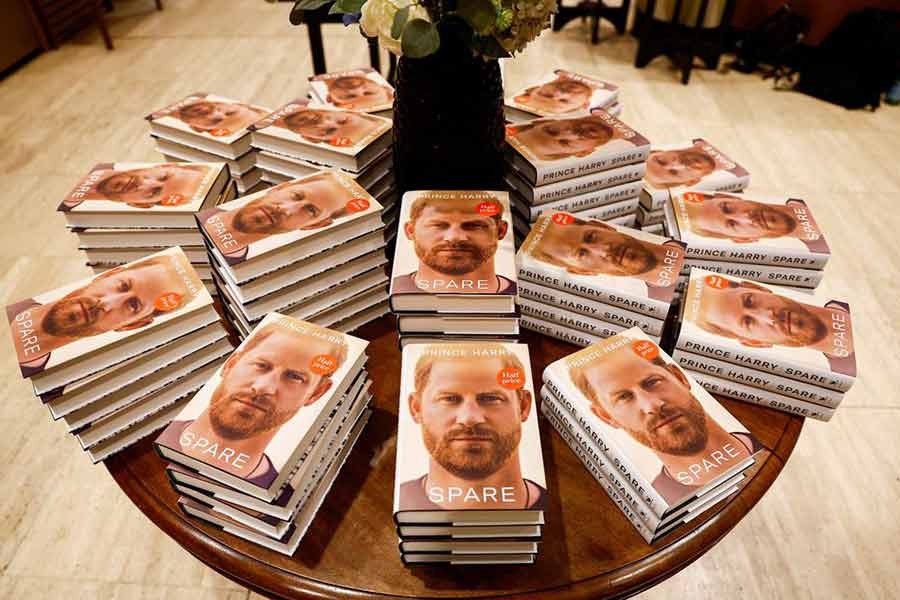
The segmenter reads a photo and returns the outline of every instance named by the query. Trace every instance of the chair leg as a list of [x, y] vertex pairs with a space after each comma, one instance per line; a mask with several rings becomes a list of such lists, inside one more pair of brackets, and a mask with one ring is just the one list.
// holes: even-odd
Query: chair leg
[[163, 11], [163, 7], [162, 0], [155, 0], [156, 9], [159, 11]]
[[104, 41], [107, 50], [112, 50], [114, 49], [111, 37], [106, 24], [103, 9], [99, 1], [94, 2], [94, 9], [96, 22]]
[[326, 67], [321, 25], [320, 21], [311, 19], [307, 24], [308, 36], [311, 52], [314, 75], [322, 74], [326, 72]]

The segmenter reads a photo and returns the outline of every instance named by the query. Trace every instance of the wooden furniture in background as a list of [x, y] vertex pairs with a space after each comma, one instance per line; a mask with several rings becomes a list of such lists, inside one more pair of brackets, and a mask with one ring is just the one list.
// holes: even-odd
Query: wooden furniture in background
[[566, 24], [575, 19], [591, 18], [591, 44], [597, 44], [599, 40], [599, 24], [601, 19], [605, 19], [612, 23], [619, 35], [623, 34], [626, 28], [631, 0], [621, 0], [621, 6], [609, 6], [602, 0], [580, 0], [577, 5], [571, 6], [560, 4], [557, 13], [553, 15], [552, 30], [556, 32], [561, 30]]
[[41, 37], [41, 32], [34, 22], [32, 12], [26, 0], [0, 0], [0, 45], [0, 75], [8, 69], [40, 51], [44, 46]]
[[[327, 14], [331, 6], [327, 5], [304, 13], [304, 19], [307, 29], [314, 74], [321, 74], [327, 72], [326, 62], [321, 28], [322, 24], [342, 23], [342, 14]], [[370, 63], [371, 67], [377, 71], [381, 72], [380, 48], [376, 38], [363, 38], [367, 40]], [[389, 73], [387, 77], [388, 81], [393, 82], [396, 69], [396, 58], [393, 54], [389, 54]]]
[[[803, 424], [803, 418], [740, 402], [723, 400], [726, 407], [757, 436], [765, 448], [740, 492], [710, 512], [648, 546], [545, 419], [541, 418], [541, 434], [550, 499], [541, 549], [534, 566], [404, 566], [400, 559], [392, 510], [400, 362], [395, 320], [386, 316], [353, 332], [370, 341], [368, 366], [373, 382], [374, 414], [294, 556], [289, 558], [242, 540], [182, 514], [160, 458], [153, 449], [151, 437], [105, 462], [110, 474], [141, 511], [194, 556], [228, 578], [269, 597], [285, 598], [388, 597], [421, 598], [475, 597], [501, 595], [508, 599], [565, 598], [618, 598], [633, 595], [667, 579], [708, 551], [748, 513], [774, 482], [794, 448]], [[538, 383], [545, 365], [578, 349], [574, 346], [526, 331], [521, 340], [529, 345], [533, 373]]]
[[[97, 26], [108, 50], [115, 49], [105, 19], [105, 12], [113, 10], [113, 0], [25, 0], [30, 11], [33, 23], [40, 32], [42, 44], [45, 50], [56, 49], [64, 42], [92, 23]], [[163, 10], [162, 0], [153, 0], [158, 11]]]

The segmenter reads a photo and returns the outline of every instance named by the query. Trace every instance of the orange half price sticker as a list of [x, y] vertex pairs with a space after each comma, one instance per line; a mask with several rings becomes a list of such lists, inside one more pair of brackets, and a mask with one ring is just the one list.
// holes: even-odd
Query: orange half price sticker
[[187, 200], [184, 195], [179, 193], [173, 193], [164, 197], [160, 200], [160, 204], [164, 206], [175, 206], [183, 203]]
[[683, 194], [683, 198], [684, 198], [686, 202], [698, 204], [703, 202], [705, 198], [703, 194], [695, 192], [688, 192]]
[[369, 201], [365, 198], [355, 198], [349, 201], [348, 201], [345, 207], [346, 211], [351, 213], [364, 211], [368, 209], [370, 205]]
[[352, 142], [350, 138], [345, 136], [335, 136], [329, 140], [329, 144], [333, 146], [340, 147], [347, 147], [352, 145]]
[[525, 384], [525, 375], [522, 369], [515, 367], [505, 367], [497, 375], [497, 381], [499, 385], [506, 389], [515, 390], [521, 389]]
[[716, 289], [726, 289], [729, 285], [728, 280], [718, 275], [709, 275], [704, 278], [704, 280], [707, 286]]
[[226, 128], [215, 128], [209, 131], [212, 136], [217, 137], [221, 137], [229, 135], [232, 132]]
[[555, 223], [559, 225], [569, 225], [574, 221], [574, 217], [572, 215], [565, 213], [556, 213], [552, 215], [551, 220]]
[[518, 129], [513, 126], [510, 125], [506, 126], [506, 135], [507, 137], [514, 136], [518, 133]]
[[659, 356], [659, 348], [652, 342], [648, 340], [637, 340], [632, 343], [632, 349], [637, 355], [647, 360], [653, 360]]
[[177, 308], [181, 305], [182, 295], [175, 292], [168, 292], [157, 297], [154, 301], [154, 307], [158, 310], [164, 312], [168, 312]]
[[328, 375], [334, 372], [337, 368], [337, 360], [333, 355], [322, 354], [314, 357], [311, 362], [310, 369], [315, 373], [321, 375]]
[[486, 216], [494, 216], [500, 214], [502, 210], [500, 205], [496, 202], [492, 201], [484, 201], [479, 203], [477, 209], [479, 215]]

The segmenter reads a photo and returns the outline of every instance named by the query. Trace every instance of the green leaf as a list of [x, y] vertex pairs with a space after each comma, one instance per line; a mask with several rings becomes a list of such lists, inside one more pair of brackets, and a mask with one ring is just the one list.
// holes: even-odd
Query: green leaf
[[491, 0], [459, 0], [456, 13], [464, 19], [472, 28], [476, 32], [482, 34], [487, 33], [494, 26], [497, 15], [496, 9]]
[[436, 26], [432, 23], [420, 18], [416, 18], [408, 22], [402, 33], [401, 48], [404, 55], [411, 58], [421, 58], [434, 53], [440, 47], [440, 38]]
[[409, 6], [399, 9], [395, 14], [390, 34], [392, 38], [399, 40], [408, 19], [410, 10]]
[[329, 11], [329, 14], [336, 14], [341, 13], [354, 14], [360, 12], [365, 0], [337, 0], [332, 6]]
[[292, 11], [292, 15], [296, 11], [301, 11], [314, 10], [319, 8], [333, 1], [334, 0], [297, 0], [294, 4]]

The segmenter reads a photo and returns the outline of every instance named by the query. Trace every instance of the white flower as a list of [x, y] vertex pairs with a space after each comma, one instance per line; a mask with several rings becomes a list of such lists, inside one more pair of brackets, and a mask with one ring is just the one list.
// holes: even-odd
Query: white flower
[[[398, 10], [410, 4], [410, 0], [368, 0], [362, 5], [360, 24], [363, 31], [368, 37], [377, 37], [381, 46], [399, 57], [402, 53], [400, 40], [391, 37], [391, 31], [395, 15]], [[417, 4], [410, 7], [408, 20], [419, 18], [430, 21], [427, 11], [423, 6]]]

